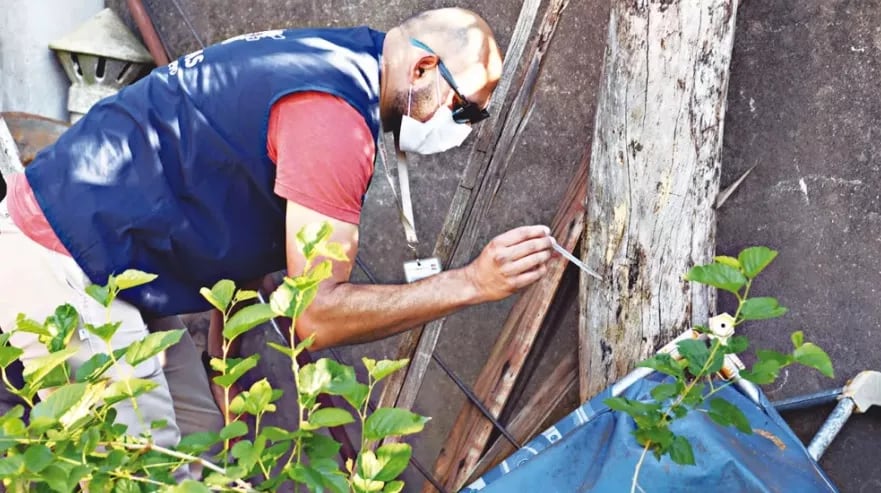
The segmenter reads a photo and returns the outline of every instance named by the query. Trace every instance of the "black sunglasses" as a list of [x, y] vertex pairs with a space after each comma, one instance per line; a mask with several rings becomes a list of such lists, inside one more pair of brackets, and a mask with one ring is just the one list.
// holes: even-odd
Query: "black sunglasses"
[[[459, 100], [454, 105], [452, 112], [453, 118], [456, 123], [466, 123], [475, 124], [491, 116], [486, 109], [479, 107], [476, 103], [469, 101], [459, 90], [451, 73], [438, 55], [438, 58], [438, 66], [441, 75], [450, 86]], [[429, 46], [414, 38], [410, 38], [411, 44], [436, 56], [437, 55]]]

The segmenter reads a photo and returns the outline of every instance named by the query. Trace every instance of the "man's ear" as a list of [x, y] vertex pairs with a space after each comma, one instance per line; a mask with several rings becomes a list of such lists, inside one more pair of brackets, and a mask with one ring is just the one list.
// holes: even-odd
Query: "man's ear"
[[429, 71], [437, 67], [439, 59], [435, 54], [426, 54], [418, 59], [412, 68], [410, 75], [410, 82], [414, 83], [424, 76]]

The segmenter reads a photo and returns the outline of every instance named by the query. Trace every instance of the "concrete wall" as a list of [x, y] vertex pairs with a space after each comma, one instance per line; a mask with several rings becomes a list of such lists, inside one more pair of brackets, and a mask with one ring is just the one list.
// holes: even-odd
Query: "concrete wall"
[[74, 29], [104, 8], [104, 0], [0, 0], [0, 91], [0, 111], [22, 111], [68, 121], [68, 113], [66, 108], [68, 80], [48, 45]]

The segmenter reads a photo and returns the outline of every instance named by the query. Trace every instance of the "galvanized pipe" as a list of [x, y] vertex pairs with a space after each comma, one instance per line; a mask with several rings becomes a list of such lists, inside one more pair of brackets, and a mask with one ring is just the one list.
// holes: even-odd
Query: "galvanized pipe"
[[807, 449], [810, 456], [817, 462], [846, 423], [854, 410], [855, 405], [852, 399], [846, 397], [841, 399], [824, 424], [811, 441]]
[[792, 397], [787, 399], [772, 402], [772, 406], [779, 412], [783, 412], [806, 409], [835, 402], [843, 392], [844, 388], [838, 388], [818, 392], [810, 394]]

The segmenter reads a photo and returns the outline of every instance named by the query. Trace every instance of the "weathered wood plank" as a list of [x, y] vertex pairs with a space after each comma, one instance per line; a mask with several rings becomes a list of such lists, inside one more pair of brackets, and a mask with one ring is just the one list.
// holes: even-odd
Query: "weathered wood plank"
[[[450, 266], [457, 243], [467, 222], [476, 193], [474, 189], [485, 174], [490, 164], [493, 148], [506, 121], [505, 102], [527, 45], [541, 0], [524, 0], [503, 64], [502, 74], [490, 104], [492, 108], [491, 117], [480, 124], [463, 176], [457, 189], [434, 249], [434, 255], [441, 259], [445, 268]], [[397, 372], [385, 380], [379, 403], [380, 407], [398, 407], [411, 408], [430, 360], [430, 354], [418, 353], [417, 349], [424, 331], [435, 335], [433, 344], [429, 344], [433, 348], [442, 324], [435, 321], [409, 331], [402, 336], [397, 355], [399, 359], [410, 358], [411, 362], [406, 371]], [[416, 384], [416, 391], [411, 390], [415, 384], [409, 384], [407, 394], [401, 399], [402, 389], [408, 379]]]
[[[547, 50], [565, 4], [565, 0], [552, 0], [541, 25], [535, 42], [530, 48], [528, 69], [523, 75], [500, 137], [493, 152], [487, 171], [473, 199], [466, 221], [462, 226], [462, 237], [453, 250], [453, 265], [463, 265], [472, 257], [478, 236], [486, 225], [484, 219], [504, 178], [505, 172], [512, 156], [519, 136], [526, 124], [532, 108], [538, 79], [543, 67], [544, 56]], [[411, 407], [415, 401], [422, 384], [425, 372], [447, 318], [442, 318], [430, 323], [422, 335], [398, 400], [398, 406]]]
[[682, 276], [690, 266], [712, 260], [715, 240], [715, 217], [713, 204], [719, 188], [720, 158], [737, 0], [707, 0], [699, 2], [613, 0], [603, 78], [599, 95], [591, 160], [583, 254], [589, 266], [605, 274], [603, 283], [581, 275], [579, 338], [580, 396], [584, 401], [628, 372], [634, 363], [691, 325], [705, 322], [716, 301], [709, 289], [682, 281]]
[[[519, 442], [525, 443], [542, 431], [549, 418], [560, 412], [560, 405], [577, 386], [577, 353], [573, 350], [565, 355], [552, 372], [541, 387], [524, 405], [520, 410], [509, 422], [506, 427]], [[475, 466], [472, 474], [466, 483], [470, 483], [487, 472], [515, 451], [514, 447], [506, 440], [499, 437], [481, 458]]]
[[[527, 289], [514, 304], [485, 364], [472, 389], [493, 415], [498, 416], [505, 405], [541, 327], [568, 264], [563, 258], [550, 265], [548, 274], [536, 284]], [[492, 426], [476, 408], [466, 403], [461, 410], [435, 464], [435, 475], [450, 489], [459, 489], [471, 473], [492, 432]], [[584, 222], [583, 198], [586, 190], [588, 159], [586, 155], [570, 182], [570, 186], [563, 198], [552, 225], [552, 233], [561, 245], [570, 251], [574, 249], [582, 233]]]

